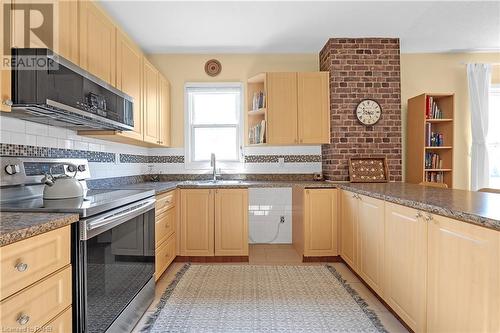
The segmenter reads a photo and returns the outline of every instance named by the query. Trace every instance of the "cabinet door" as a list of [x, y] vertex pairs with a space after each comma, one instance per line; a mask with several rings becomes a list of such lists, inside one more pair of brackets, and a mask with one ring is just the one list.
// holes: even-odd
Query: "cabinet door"
[[248, 193], [247, 189], [217, 189], [215, 197], [215, 255], [220, 256], [228, 255], [239, 256], [248, 256]]
[[298, 142], [297, 133], [297, 73], [267, 73], [266, 83], [267, 93], [267, 111], [268, 144], [294, 144]]
[[155, 144], [159, 144], [159, 125], [158, 121], [159, 117], [159, 74], [155, 67], [146, 60], [144, 58], [143, 64], [144, 96], [143, 94], [144, 102], [144, 141]]
[[353, 192], [341, 191], [341, 231], [341, 256], [349, 265], [352, 268], [356, 271], [358, 270], [357, 263], [357, 237], [358, 205], [358, 200]]
[[80, 66], [99, 78], [114, 86], [115, 82], [116, 64], [115, 65], [116, 54], [115, 50], [116, 42], [116, 29], [113, 23], [98, 5], [91, 1], [79, 1], [80, 31]]
[[59, 16], [58, 25], [58, 43], [56, 51], [60, 55], [75, 64], [79, 65], [79, 45], [78, 22], [78, 0], [58, 0], [58, 18]]
[[121, 31], [117, 31], [116, 50], [116, 63], [117, 67], [116, 78], [116, 87], [132, 97], [134, 100], [133, 107], [134, 127], [133, 131], [124, 131], [120, 134], [122, 135], [142, 141], [143, 137], [142, 97], [142, 61], [143, 55], [140, 49]]
[[205, 189], [183, 189], [180, 191], [181, 203], [181, 215], [180, 219], [181, 225], [181, 238], [180, 251], [182, 256], [214, 256], [214, 195], [213, 190]]
[[298, 100], [298, 133], [299, 143], [316, 144], [330, 142], [330, 109], [329, 86], [329, 72], [304, 72], [298, 74], [297, 82]]
[[337, 240], [337, 189], [305, 189], [304, 217], [305, 241], [304, 256], [334, 256], [338, 255]]
[[170, 85], [167, 79], [160, 75], [160, 92], [159, 105], [160, 109], [159, 116], [159, 141], [162, 146], [170, 146], [170, 119], [171, 115], [170, 96]]
[[499, 275], [500, 263], [500, 237], [496, 231], [438, 216], [434, 216], [433, 220], [428, 223], [428, 253], [427, 332], [500, 332], [500, 279]]
[[382, 287], [384, 267], [384, 201], [365, 196], [359, 196], [358, 234], [358, 264], [360, 276], [380, 295], [382, 295]]
[[384, 299], [392, 308], [414, 332], [424, 332], [426, 328], [426, 283], [427, 261], [427, 224], [419, 212], [411, 208], [385, 202], [385, 223], [384, 290]]
[[[10, 107], [6, 104], [7, 100], [11, 100], [11, 74], [10, 69], [3, 67], [5, 66], [0, 66], [0, 111], [6, 112], [10, 112]], [[4, 47], [3, 39], [0, 43], [0, 50], [2, 58], [2, 63], [7, 51]], [[2, 17], [2, 21], [3, 23], [4, 14], [6, 9], [4, 4], [2, 1], [0, 8], [0, 17]], [[4, 24], [0, 24], [0, 33], [3, 38], [4, 34], [7, 33], [5, 29]]]

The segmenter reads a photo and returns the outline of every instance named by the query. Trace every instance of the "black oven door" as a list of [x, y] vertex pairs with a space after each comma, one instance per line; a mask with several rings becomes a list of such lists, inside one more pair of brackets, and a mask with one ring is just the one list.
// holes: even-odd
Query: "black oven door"
[[83, 332], [90, 333], [105, 332], [112, 327], [120, 326], [124, 327], [123, 323], [115, 323], [126, 308], [148, 283], [154, 287], [153, 279], [155, 258], [154, 253], [154, 199], [147, 199], [141, 202], [132, 204], [84, 221], [80, 221], [81, 226], [80, 235], [80, 311], [83, 312], [80, 317]]

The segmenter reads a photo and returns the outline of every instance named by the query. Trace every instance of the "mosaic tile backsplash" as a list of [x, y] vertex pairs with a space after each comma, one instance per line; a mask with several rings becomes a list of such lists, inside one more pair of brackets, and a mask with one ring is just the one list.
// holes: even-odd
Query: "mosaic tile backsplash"
[[[0, 156], [7, 156], [57, 158], [83, 158], [89, 160], [92, 178], [96, 179], [115, 178], [142, 175], [188, 175], [192, 177], [210, 173], [208, 169], [198, 169], [185, 164], [184, 147], [164, 148], [149, 148], [117, 143], [78, 135], [75, 131], [3, 116], [0, 113]], [[311, 174], [321, 172], [321, 146], [283, 146], [277, 147], [268, 146], [264, 147], [243, 147], [244, 162], [235, 165], [221, 170], [224, 175], [282, 175]]]

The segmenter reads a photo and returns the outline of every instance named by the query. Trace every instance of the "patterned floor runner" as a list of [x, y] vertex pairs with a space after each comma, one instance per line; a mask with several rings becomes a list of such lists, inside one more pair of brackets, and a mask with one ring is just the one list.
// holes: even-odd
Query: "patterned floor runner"
[[212, 333], [275, 332], [386, 332], [377, 315], [370, 309], [365, 301], [343, 280], [338, 272], [331, 266], [267, 266], [245, 265], [185, 265], [164, 293], [156, 311], [148, 319], [141, 332], [208, 332]]

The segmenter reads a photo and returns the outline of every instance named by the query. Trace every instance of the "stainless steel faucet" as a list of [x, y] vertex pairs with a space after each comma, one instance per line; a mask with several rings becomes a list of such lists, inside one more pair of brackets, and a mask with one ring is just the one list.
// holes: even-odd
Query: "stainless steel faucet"
[[211, 179], [215, 182], [217, 181], [217, 177], [216, 162], [216, 157], [214, 153], [211, 153], [211, 158], [210, 165], [213, 169], [213, 179]]

